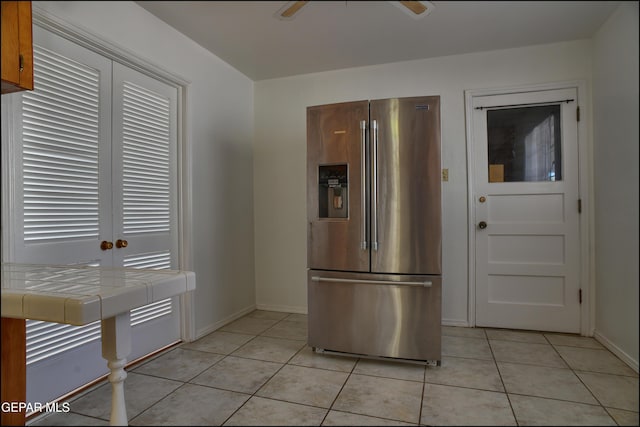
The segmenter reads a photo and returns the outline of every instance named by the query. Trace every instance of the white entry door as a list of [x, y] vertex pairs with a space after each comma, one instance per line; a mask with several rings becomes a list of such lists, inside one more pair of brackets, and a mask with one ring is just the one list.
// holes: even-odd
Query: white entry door
[[579, 333], [581, 322], [578, 152], [577, 89], [571, 88], [472, 97], [472, 120], [473, 185], [475, 236], [475, 326]]

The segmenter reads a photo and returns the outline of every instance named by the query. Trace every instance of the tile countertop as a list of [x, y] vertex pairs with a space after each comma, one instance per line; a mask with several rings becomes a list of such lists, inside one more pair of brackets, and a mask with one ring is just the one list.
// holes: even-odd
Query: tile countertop
[[38, 320], [76, 325], [84, 325], [97, 320], [106, 319], [135, 308], [190, 291], [195, 290], [195, 273], [190, 271], [176, 270], [159, 270], [107, 267], [3, 263], [1, 273], [1, 317]]

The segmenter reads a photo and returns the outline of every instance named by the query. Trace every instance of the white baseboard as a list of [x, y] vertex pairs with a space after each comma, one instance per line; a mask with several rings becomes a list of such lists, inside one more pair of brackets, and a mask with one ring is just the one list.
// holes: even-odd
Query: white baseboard
[[639, 367], [638, 360], [633, 359], [633, 358], [613, 343], [606, 337], [596, 330], [594, 333], [594, 338], [623, 361], [637, 373], [639, 372]]
[[467, 320], [453, 319], [442, 319], [441, 324], [443, 326], [467, 327], [470, 327], [469, 323]]
[[287, 306], [283, 305], [261, 304], [257, 304], [257, 309], [261, 310], [283, 312], [299, 314], [307, 314], [307, 306]]
[[209, 334], [226, 325], [255, 310], [257, 306], [251, 305], [231, 315], [204, 328], [198, 329], [196, 332], [196, 339], [202, 338], [204, 336]]

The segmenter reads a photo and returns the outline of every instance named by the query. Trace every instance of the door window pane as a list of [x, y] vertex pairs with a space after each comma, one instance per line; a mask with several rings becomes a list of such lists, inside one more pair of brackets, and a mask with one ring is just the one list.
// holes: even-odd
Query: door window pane
[[501, 109], [487, 111], [488, 153], [489, 182], [555, 181], [562, 180], [561, 136], [560, 121], [560, 105], [537, 106]]

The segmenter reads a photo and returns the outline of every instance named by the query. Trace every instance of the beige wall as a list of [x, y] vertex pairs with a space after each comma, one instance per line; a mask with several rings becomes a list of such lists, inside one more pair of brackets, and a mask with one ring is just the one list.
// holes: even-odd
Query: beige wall
[[256, 82], [255, 93], [254, 187], [256, 300], [259, 308], [306, 312], [306, 106], [355, 100], [424, 95], [441, 95], [442, 167], [449, 169], [449, 181], [443, 184], [443, 322], [447, 324], [466, 325], [468, 321], [468, 263], [467, 152], [465, 136], [464, 90], [509, 86], [581, 80], [591, 81], [591, 43], [587, 40], [437, 58], [311, 74]]
[[639, 17], [638, 2], [623, 2], [596, 34], [593, 41], [593, 83], [595, 223], [596, 336], [614, 348], [619, 355], [638, 370], [639, 322], [639, 270], [638, 266], [639, 252], [639, 124], [639, 86], [638, 82], [639, 66]]

